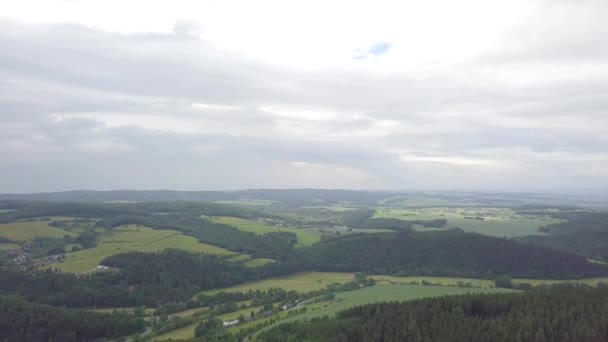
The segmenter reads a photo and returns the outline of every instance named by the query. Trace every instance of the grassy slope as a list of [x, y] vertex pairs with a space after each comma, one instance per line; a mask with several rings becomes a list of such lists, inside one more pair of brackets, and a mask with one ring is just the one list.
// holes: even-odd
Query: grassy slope
[[296, 247], [306, 246], [311, 245], [321, 240], [319, 237], [309, 232], [300, 229], [280, 227], [269, 225], [259, 221], [242, 219], [233, 217], [214, 217], [213, 221], [220, 223], [233, 226], [241, 230], [255, 233], [260, 235], [272, 232], [279, 232], [277, 231], [296, 233], [298, 241]]
[[94, 248], [86, 249], [76, 252], [66, 253], [66, 261], [63, 263], [52, 264], [52, 267], [65, 272], [78, 273], [84, 272], [92, 269], [98, 265], [100, 261], [109, 256], [120, 253], [132, 251], [153, 252], [171, 248], [181, 249], [193, 252], [203, 252], [213, 254], [223, 255], [234, 254], [225, 249], [219, 247], [198, 242], [195, 238], [187, 236], [175, 231], [167, 230], [155, 230], [147, 227], [125, 226], [116, 229], [112, 233], [102, 236], [98, 240], [98, 246]]
[[4, 237], [16, 241], [24, 241], [36, 238], [36, 237], [47, 238], [62, 238], [66, 235], [76, 236], [77, 235], [62, 229], [48, 226], [49, 221], [29, 221], [25, 222], [15, 222], [3, 224], [0, 224], [0, 237]]
[[226, 288], [201, 292], [210, 295], [223, 291], [228, 292], [245, 292], [250, 289], [254, 290], [259, 289], [261, 290], [271, 288], [282, 288], [288, 290], [294, 290], [300, 292], [306, 292], [321, 289], [332, 283], [345, 283], [354, 280], [354, 275], [350, 273], [322, 272], [305, 272], [287, 276], [270, 278], [262, 280], [250, 282]]

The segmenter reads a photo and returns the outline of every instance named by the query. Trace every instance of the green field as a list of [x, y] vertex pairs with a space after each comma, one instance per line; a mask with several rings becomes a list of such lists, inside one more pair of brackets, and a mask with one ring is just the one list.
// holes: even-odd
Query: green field
[[290, 232], [296, 234], [298, 241], [295, 247], [308, 246], [320, 241], [320, 237], [307, 231], [300, 229], [273, 226], [263, 222], [253, 220], [249, 220], [232, 217], [214, 217], [213, 220], [218, 223], [234, 226], [240, 230], [254, 233], [260, 235], [272, 232]]
[[65, 263], [55, 263], [51, 264], [51, 268], [56, 268], [63, 272], [80, 273], [93, 269], [105, 258], [115, 254], [133, 251], [148, 252], [154, 252], [170, 248], [182, 249], [192, 252], [201, 252], [220, 255], [228, 255], [234, 253], [219, 247], [198, 242], [195, 238], [181, 234], [180, 232], [169, 230], [156, 230], [145, 227], [139, 227], [132, 225], [116, 228], [113, 232], [107, 233], [98, 239], [98, 246], [88, 249], [66, 253]]
[[258, 259], [253, 259], [245, 262], [245, 265], [249, 267], [257, 267], [265, 265], [271, 263], [276, 262], [276, 260], [267, 258], [256, 258]]
[[33, 239], [37, 237], [46, 238], [63, 238], [65, 235], [76, 236], [76, 234], [67, 231], [59, 228], [48, 226], [49, 221], [38, 221], [23, 221], [1, 224], [0, 225], [0, 236], [15, 241], [24, 241]]
[[21, 248], [21, 246], [16, 244], [10, 243], [0, 243], [0, 251], [4, 251], [17, 250]]
[[270, 288], [282, 288], [286, 290], [294, 290], [300, 292], [305, 292], [322, 289], [332, 283], [345, 283], [354, 280], [354, 273], [320, 272], [305, 272], [288, 276], [271, 278], [245, 283], [230, 287], [202, 292], [203, 294], [210, 295], [221, 292], [244, 292], [257, 289], [262, 290]]
[[[519, 216], [509, 209], [483, 208], [438, 208], [416, 209], [407, 210], [405, 209], [395, 209], [381, 208], [375, 211], [374, 217], [378, 217], [393, 218], [405, 220], [422, 220], [445, 219], [448, 221], [447, 228], [458, 227], [470, 232], [475, 232], [486, 235], [502, 237], [511, 237], [533, 235], [545, 235], [537, 230], [539, 227], [559, 222], [556, 220], [543, 217], [534, 218]], [[482, 216], [485, 220], [480, 220], [465, 218], [465, 216], [470, 217]]]

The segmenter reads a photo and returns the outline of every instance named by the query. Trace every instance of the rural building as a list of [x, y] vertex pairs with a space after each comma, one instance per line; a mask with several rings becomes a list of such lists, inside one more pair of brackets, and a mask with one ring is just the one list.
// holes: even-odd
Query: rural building
[[236, 320], [228, 321], [224, 321], [223, 324], [224, 327], [231, 327], [236, 325], [239, 324], [240, 321], [238, 319]]

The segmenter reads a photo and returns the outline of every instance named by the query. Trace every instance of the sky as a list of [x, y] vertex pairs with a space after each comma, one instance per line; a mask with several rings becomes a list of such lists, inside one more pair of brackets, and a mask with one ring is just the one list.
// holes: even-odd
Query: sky
[[608, 192], [608, 0], [559, 0], [291, 1], [25, 0], [0, 2], [0, 193], [127, 189], [222, 190], [250, 188], [312, 188], [558, 192]]

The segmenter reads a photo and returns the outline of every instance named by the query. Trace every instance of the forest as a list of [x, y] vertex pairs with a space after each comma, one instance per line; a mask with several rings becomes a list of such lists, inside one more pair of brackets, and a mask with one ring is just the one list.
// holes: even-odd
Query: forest
[[564, 285], [516, 294], [448, 296], [440, 298], [418, 300], [400, 303], [392, 302], [366, 305], [357, 307], [338, 313], [336, 319], [320, 318], [283, 324], [260, 334], [258, 340], [267, 342], [328, 341], [475, 341], [483, 342], [488, 341], [608, 341], [608, 288], [605, 284], [596, 288], [584, 286]]
[[142, 318], [131, 315], [118, 313], [107, 314], [95, 313], [85, 310], [75, 310], [30, 303], [16, 297], [0, 295], [0, 340], [5, 341], [84, 341], [102, 338], [114, 338], [139, 332], [144, 331], [144, 323]]
[[549, 248], [529, 245], [510, 240], [463, 232], [457, 229], [431, 232], [408, 232], [354, 235], [335, 240], [322, 242], [313, 246], [297, 250], [294, 262], [299, 263], [310, 269], [328, 271], [360, 271], [375, 274], [395, 274], [402, 272], [412, 275], [455, 276], [492, 279], [497, 275], [508, 274], [514, 277], [531, 278], [575, 278], [608, 275], [606, 267], [588, 262], [586, 258], [575, 254]]

